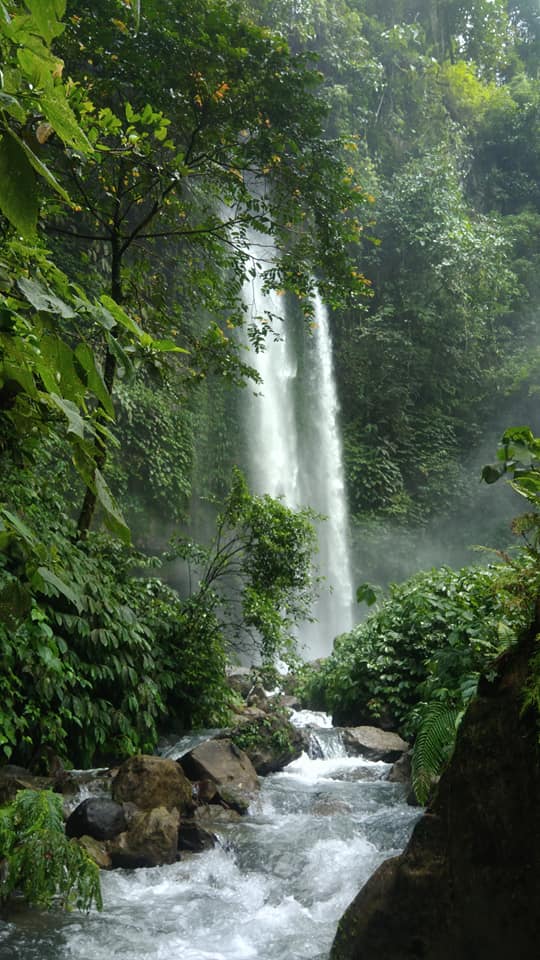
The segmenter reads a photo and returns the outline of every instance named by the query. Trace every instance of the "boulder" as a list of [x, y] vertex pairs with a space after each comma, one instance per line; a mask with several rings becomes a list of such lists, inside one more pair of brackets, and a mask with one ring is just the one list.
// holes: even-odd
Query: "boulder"
[[498, 664], [498, 676], [491, 682], [483, 681], [460, 726], [454, 753], [425, 814], [421, 817], [403, 854], [382, 864], [366, 884], [341, 919], [330, 960], [362, 960], [367, 957], [382, 957], [386, 960], [464, 960], [505, 960], [509, 957], [526, 958], [537, 956], [540, 936], [540, 765], [538, 761], [538, 719], [534, 711], [523, 711], [523, 690], [529, 674], [529, 662], [536, 640], [532, 636], [504, 656]]
[[195, 820], [181, 822], [180, 828], [178, 836], [178, 849], [182, 851], [197, 853], [212, 848], [216, 845], [216, 836]]
[[10, 764], [0, 767], [0, 806], [11, 802], [15, 797], [19, 790], [28, 789], [36, 790], [51, 789], [54, 784], [53, 779], [34, 775], [25, 768]]
[[231, 734], [231, 739], [245, 751], [252, 763], [257, 773], [261, 776], [277, 771], [299, 757], [306, 746], [307, 741], [305, 732], [293, 726], [284, 714], [276, 712], [269, 712], [253, 718], [248, 724], [240, 724]]
[[121, 804], [107, 798], [88, 798], [80, 803], [68, 818], [65, 828], [67, 837], [74, 838], [86, 836], [99, 840], [109, 840], [126, 830], [127, 826], [124, 810]]
[[174, 863], [178, 858], [178, 842], [180, 819], [178, 809], [168, 809], [163, 805], [150, 810], [142, 811], [135, 815], [128, 831], [120, 834], [114, 839], [108, 842], [107, 847], [113, 867], [135, 868], [142, 867], [150, 867]]
[[254, 682], [253, 674], [251, 668], [245, 667], [229, 667], [226, 671], [226, 677], [228, 686], [246, 700], [253, 686]]
[[356, 727], [344, 728], [342, 734], [344, 746], [350, 756], [363, 756], [368, 759], [393, 763], [399, 759], [409, 746], [398, 734], [380, 729], [372, 726], [360, 726]]
[[185, 775], [195, 781], [210, 779], [219, 785], [232, 786], [248, 794], [257, 792], [259, 788], [259, 782], [257, 774], [251, 762], [245, 752], [237, 747], [229, 739], [225, 738], [217, 740], [207, 740], [182, 757], [178, 763], [182, 768]]
[[82, 836], [75, 841], [81, 846], [92, 861], [101, 869], [111, 869], [112, 863], [110, 854], [104, 841], [97, 840], [90, 836]]
[[411, 756], [410, 752], [406, 752], [395, 762], [393, 763], [392, 767], [387, 776], [388, 781], [409, 784], [411, 783]]
[[296, 696], [293, 695], [281, 694], [278, 699], [279, 706], [289, 711], [298, 711], [302, 709], [302, 705], [300, 699]]
[[112, 785], [112, 797], [118, 802], [132, 802], [141, 810], [151, 810], [158, 807], [164, 807], [169, 810], [191, 811], [193, 807], [192, 786], [176, 761], [149, 755], [137, 755], [126, 760], [120, 767]]
[[196, 808], [193, 817], [196, 823], [206, 827], [212, 827], [213, 824], [223, 824], [236, 823], [241, 820], [241, 815], [236, 810], [222, 806], [218, 804], [204, 805]]

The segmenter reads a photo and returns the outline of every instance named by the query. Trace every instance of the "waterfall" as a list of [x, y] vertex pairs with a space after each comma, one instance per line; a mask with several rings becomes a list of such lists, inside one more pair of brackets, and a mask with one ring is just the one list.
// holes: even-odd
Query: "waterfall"
[[[279, 339], [273, 343], [270, 333], [264, 351], [252, 352], [250, 360], [261, 376], [262, 383], [255, 394], [251, 394], [246, 415], [249, 453], [248, 476], [255, 492], [279, 496], [293, 509], [308, 505], [328, 519], [317, 524], [319, 546], [318, 565], [322, 577], [321, 594], [313, 612], [317, 622], [300, 625], [298, 635], [300, 651], [308, 659], [329, 655], [335, 635], [351, 629], [353, 588], [348, 540], [348, 519], [341, 444], [338, 421], [338, 404], [332, 357], [332, 348], [327, 311], [319, 295], [315, 295], [313, 333], [304, 337], [303, 357], [298, 356], [298, 344], [305, 329], [305, 321], [292, 314], [284, 297], [264, 290], [262, 272], [259, 268], [244, 287], [244, 297], [251, 321], [269, 322]], [[253, 238], [251, 246], [253, 262], [269, 257], [268, 247], [264, 253], [260, 240]]]

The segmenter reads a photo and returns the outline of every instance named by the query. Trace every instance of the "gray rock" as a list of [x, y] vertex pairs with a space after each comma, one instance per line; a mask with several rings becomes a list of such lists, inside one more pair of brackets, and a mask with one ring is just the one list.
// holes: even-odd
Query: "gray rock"
[[410, 752], [406, 752], [393, 764], [387, 778], [391, 782], [410, 784], [411, 780], [411, 757]]
[[135, 868], [156, 866], [174, 863], [178, 858], [178, 842], [180, 817], [177, 809], [171, 810], [160, 806], [153, 809], [141, 812], [135, 816], [128, 831], [119, 834], [115, 839], [108, 842], [107, 847], [113, 867]]
[[105, 841], [101, 841], [89, 836], [82, 836], [75, 841], [82, 847], [93, 862], [101, 869], [111, 869], [112, 865], [112, 861]]
[[179, 761], [186, 776], [191, 780], [197, 781], [209, 779], [221, 786], [232, 786], [248, 794], [256, 793], [259, 789], [259, 780], [256, 772], [248, 756], [228, 739], [209, 740], [201, 744], [184, 756]]
[[113, 800], [134, 803], [140, 810], [150, 810], [162, 806], [169, 810], [175, 809], [185, 813], [193, 810], [192, 786], [177, 762], [169, 759], [148, 755], [138, 755], [130, 758], [121, 765], [113, 782], [112, 789]]
[[178, 849], [182, 851], [197, 853], [214, 847], [216, 843], [216, 836], [195, 820], [182, 822], [180, 828], [178, 835]]
[[126, 830], [127, 824], [123, 808], [119, 803], [107, 798], [88, 798], [80, 803], [68, 818], [65, 828], [67, 837], [74, 838], [86, 836], [102, 841], [111, 839]]
[[397, 734], [370, 726], [343, 728], [343, 742], [349, 755], [354, 756], [360, 755], [372, 760], [378, 760], [393, 763], [401, 758], [403, 753], [408, 750], [408, 744]]

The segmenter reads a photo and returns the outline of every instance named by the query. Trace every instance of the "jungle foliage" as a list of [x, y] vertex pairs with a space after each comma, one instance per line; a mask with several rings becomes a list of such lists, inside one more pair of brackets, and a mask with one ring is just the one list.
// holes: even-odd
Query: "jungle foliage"
[[20, 893], [29, 905], [41, 908], [60, 907], [67, 910], [75, 908], [88, 911], [94, 905], [100, 910], [102, 906], [98, 868], [75, 839], [70, 841], [65, 835], [61, 796], [49, 790], [37, 791], [26, 789], [18, 792], [14, 801], [0, 809], [0, 845], [3, 861], [0, 883], [0, 900], [5, 901], [15, 892]]

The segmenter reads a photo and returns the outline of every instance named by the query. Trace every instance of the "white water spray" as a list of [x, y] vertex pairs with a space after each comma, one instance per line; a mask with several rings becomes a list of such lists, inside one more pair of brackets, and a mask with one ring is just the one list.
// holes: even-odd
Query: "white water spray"
[[[251, 483], [256, 492], [279, 496], [292, 508], [310, 506], [328, 519], [318, 524], [319, 553], [318, 562], [320, 573], [325, 579], [321, 586], [321, 595], [314, 609], [315, 623], [301, 625], [299, 632], [299, 644], [308, 659], [329, 655], [335, 635], [351, 629], [353, 592], [348, 535], [348, 521], [342, 451], [338, 422], [338, 404], [332, 358], [332, 348], [327, 311], [318, 294], [314, 299], [314, 332], [308, 341], [301, 375], [294, 345], [294, 318], [287, 312], [284, 297], [264, 291], [261, 270], [244, 287], [245, 301], [253, 319], [262, 315], [282, 316], [282, 321], [274, 321], [274, 329], [281, 339], [274, 343], [267, 337], [266, 350], [252, 354], [251, 361], [263, 380], [257, 395], [251, 397], [247, 417], [250, 457], [248, 472]], [[260, 242], [252, 241], [253, 262], [262, 258]]]

